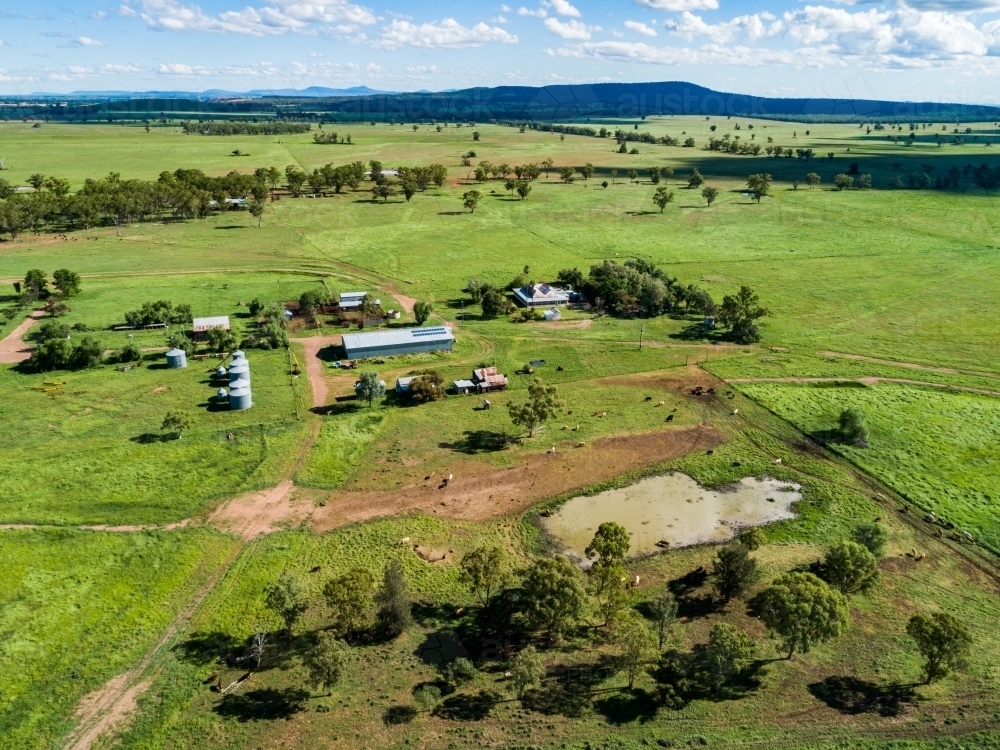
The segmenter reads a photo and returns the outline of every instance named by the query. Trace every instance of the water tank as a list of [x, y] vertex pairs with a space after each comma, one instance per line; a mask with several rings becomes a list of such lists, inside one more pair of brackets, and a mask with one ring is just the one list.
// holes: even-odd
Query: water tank
[[222, 402], [226, 401], [228, 396], [227, 392], [225, 388], [219, 388], [217, 392], [217, 400]]
[[244, 359], [229, 367], [229, 377], [231, 383], [241, 379], [249, 381], [250, 379], [250, 372], [249, 365]]
[[183, 368], [187, 366], [186, 355], [184, 351], [177, 348], [169, 350], [166, 354], [167, 364], [169, 368], [174, 369], [179, 368]]
[[231, 354], [231, 358], [234, 363], [238, 360], [245, 359], [245, 353], [241, 350], [236, 350]]
[[220, 378], [225, 378], [227, 375], [227, 369], [223, 366], [219, 366], [216, 370], [216, 376]]
[[250, 381], [244, 378], [239, 378], [239, 379], [230, 381], [229, 386], [231, 390], [246, 389], [250, 389]]
[[229, 402], [231, 410], [245, 410], [251, 408], [252, 404], [251, 397], [251, 390], [247, 388], [230, 389], [229, 398]]

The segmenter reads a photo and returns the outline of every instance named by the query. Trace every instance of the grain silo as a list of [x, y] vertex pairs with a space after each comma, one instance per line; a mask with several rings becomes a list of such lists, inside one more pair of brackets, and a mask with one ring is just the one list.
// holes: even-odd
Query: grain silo
[[227, 371], [225, 367], [220, 365], [215, 372], [217, 378], [223, 378], [227, 377]]
[[175, 369], [187, 367], [186, 353], [177, 347], [168, 351], [166, 354], [168, 368]]
[[241, 350], [237, 350], [232, 353], [231, 358], [234, 364], [238, 360], [245, 360], [245, 353]]
[[250, 372], [249, 363], [245, 360], [241, 360], [233, 364], [229, 369], [229, 377], [231, 383], [237, 380], [243, 379], [249, 382], [250, 378]]
[[252, 406], [251, 391], [248, 387], [246, 388], [232, 388], [229, 393], [229, 402], [231, 410], [244, 410], [248, 409]]
[[230, 386], [230, 390], [249, 389], [251, 386], [250, 381], [244, 378], [239, 378], [239, 379], [230, 381], [229, 388]]
[[223, 402], [227, 401], [228, 396], [227, 392], [225, 388], [219, 388], [217, 392], [217, 402]]

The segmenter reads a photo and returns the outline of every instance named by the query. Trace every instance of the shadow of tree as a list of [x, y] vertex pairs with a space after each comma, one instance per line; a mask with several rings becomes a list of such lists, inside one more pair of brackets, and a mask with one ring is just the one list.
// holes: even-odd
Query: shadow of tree
[[176, 433], [145, 433], [129, 438], [130, 441], [141, 444], [152, 444], [172, 441], [176, 439]]
[[338, 416], [356, 413], [360, 411], [368, 405], [353, 399], [355, 398], [350, 396], [350, 400], [340, 401], [322, 406], [314, 407], [309, 410], [313, 413], [322, 416]]
[[175, 646], [173, 650], [181, 661], [199, 665], [206, 665], [215, 661], [224, 659], [227, 655], [242, 648], [242, 644], [236, 641], [230, 634], [216, 631], [212, 632], [197, 632]]
[[407, 724], [414, 720], [418, 714], [417, 709], [411, 706], [401, 705], [395, 705], [387, 708], [383, 713], [383, 722], [389, 726]]
[[235, 719], [240, 722], [260, 721], [289, 720], [296, 714], [304, 710], [302, 704], [310, 696], [305, 690], [298, 688], [277, 689], [273, 688], [263, 688], [250, 691], [244, 694], [233, 694], [225, 696], [221, 702], [215, 706], [214, 710], [219, 716]]
[[615, 658], [604, 654], [596, 662], [571, 666], [561, 666], [551, 670], [542, 687], [525, 693], [521, 700], [523, 707], [547, 715], [560, 715], [570, 718], [579, 718], [590, 708], [595, 687], [618, 671]]
[[503, 699], [500, 695], [491, 691], [482, 690], [474, 694], [459, 694], [448, 697], [433, 711], [434, 715], [440, 718], [456, 721], [480, 721], [487, 718], [494, 706]]
[[493, 452], [504, 449], [511, 441], [511, 437], [507, 433], [488, 430], [468, 430], [463, 432], [463, 438], [453, 443], [441, 442], [438, 447], [472, 455], [488, 452]]
[[599, 713], [610, 723], [616, 725], [628, 724], [637, 721], [645, 723], [655, 718], [659, 704], [654, 694], [641, 689], [636, 689], [629, 691], [618, 691], [593, 702], [593, 708]]
[[813, 696], [842, 713], [851, 715], [875, 713], [885, 717], [897, 716], [916, 703], [917, 698], [913, 685], [901, 685], [897, 684], [881, 686], [872, 682], [849, 676], [831, 676], [822, 681], [808, 685], [808, 689]]
[[671, 580], [667, 583], [668, 588], [675, 597], [678, 605], [678, 618], [689, 620], [705, 617], [715, 612], [719, 605], [710, 594], [695, 595], [696, 591], [704, 587], [709, 577], [708, 571], [702, 566], [679, 577]]

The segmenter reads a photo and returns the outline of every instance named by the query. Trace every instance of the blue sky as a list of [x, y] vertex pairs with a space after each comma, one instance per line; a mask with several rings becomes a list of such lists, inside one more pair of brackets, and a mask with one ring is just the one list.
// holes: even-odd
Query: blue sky
[[922, 0], [894, 1], [838, 0], [532, 0], [528, 3], [456, 0], [379, 2], [344, 0], [30, 0], [0, 0], [0, 94], [113, 89], [143, 90], [268, 89], [317, 85], [340, 87], [362, 85], [389, 90], [445, 89], [484, 85], [670, 80], [687, 80], [720, 90], [781, 96], [842, 96], [1000, 103], [1000, 0]]

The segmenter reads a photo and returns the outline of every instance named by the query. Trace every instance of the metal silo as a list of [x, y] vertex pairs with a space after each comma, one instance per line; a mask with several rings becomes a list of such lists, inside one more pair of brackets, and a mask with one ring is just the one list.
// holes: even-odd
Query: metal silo
[[237, 380], [243, 379], [249, 381], [250, 379], [250, 370], [249, 365], [245, 360], [241, 360], [229, 367], [229, 377], [231, 383]]
[[168, 368], [174, 369], [187, 367], [186, 355], [184, 351], [177, 348], [175, 348], [168, 351], [166, 354]]
[[238, 360], [245, 359], [245, 353], [241, 350], [236, 350], [231, 354], [231, 358], [234, 364]]
[[238, 378], [240, 379], [230, 381], [230, 385], [229, 383], [230, 390], [249, 389], [251, 385], [249, 380], [242, 378]]
[[229, 402], [231, 410], [245, 410], [251, 408], [252, 404], [251, 395], [251, 390], [248, 388], [232, 388], [229, 393]]
[[220, 365], [215, 371], [216, 377], [221, 378], [225, 378], [227, 375], [227, 371], [225, 367]]
[[227, 400], [228, 396], [227, 392], [225, 388], [219, 388], [217, 392], [217, 400], [220, 402], [224, 402]]

